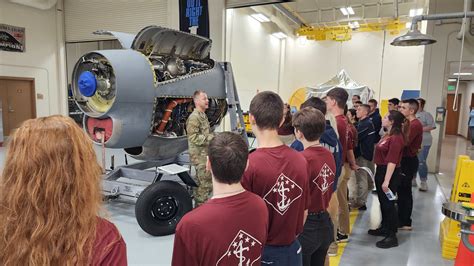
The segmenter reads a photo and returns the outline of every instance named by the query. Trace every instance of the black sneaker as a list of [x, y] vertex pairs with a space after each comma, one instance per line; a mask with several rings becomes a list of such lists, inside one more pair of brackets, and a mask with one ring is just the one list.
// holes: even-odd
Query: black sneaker
[[363, 211], [367, 210], [367, 206], [365, 204], [363, 205], [358, 208], [359, 211]]
[[396, 236], [394, 235], [390, 236], [388, 236], [382, 240], [381, 240], [376, 243], [376, 247], [384, 249], [386, 249], [398, 246], [398, 240]]
[[377, 228], [379, 229], [372, 229], [368, 230], [368, 234], [370, 235], [377, 236], [386, 236], [387, 234], [386, 230], [382, 228]]
[[337, 233], [337, 237], [336, 241], [337, 243], [348, 242], [349, 238], [348, 235], [343, 234], [338, 231]]

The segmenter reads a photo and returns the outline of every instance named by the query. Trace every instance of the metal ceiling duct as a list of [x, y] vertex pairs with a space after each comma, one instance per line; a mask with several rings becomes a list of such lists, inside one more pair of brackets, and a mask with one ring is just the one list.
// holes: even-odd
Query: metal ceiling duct
[[396, 46], [410, 46], [427, 45], [435, 43], [436, 41], [434, 38], [426, 34], [422, 34], [418, 29], [418, 22], [425, 20], [433, 20], [452, 19], [468, 17], [474, 17], [474, 12], [459, 12], [457, 13], [436, 14], [430, 15], [421, 15], [413, 17], [411, 27], [408, 33], [402, 36], [396, 38], [392, 41], [391, 45]]
[[295, 0], [227, 0], [226, 3], [226, 8], [238, 8], [254, 6], [261, 5], [275, 4], [288, 2], [292, 2]]

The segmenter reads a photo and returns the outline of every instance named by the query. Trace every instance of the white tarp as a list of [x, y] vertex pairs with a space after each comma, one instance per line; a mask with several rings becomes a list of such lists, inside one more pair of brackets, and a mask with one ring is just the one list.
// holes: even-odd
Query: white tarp
[[328, 81], [324, 83], [314, 87], [307, 87], [307, 98], [312, 97], [318, 97], [322, 98], [326, 95], [328, 91], [335, 87], [340, 87], [346, 90], [349, 95], [347, 103], [348, 107], [352, 107], [352, 95], [359, 95], [363, 103], [367, 103], [369, 99], [372, 99], [374, 95], [374, 91], [367, 86], [358, 84], [353, 80], [349, 76], [343, 68], [338, 74]]

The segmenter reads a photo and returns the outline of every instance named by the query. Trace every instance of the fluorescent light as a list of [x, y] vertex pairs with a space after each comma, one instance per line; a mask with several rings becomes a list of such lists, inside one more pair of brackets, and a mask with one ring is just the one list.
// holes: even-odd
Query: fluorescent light
[[343, 15], [346, 16], [349, 14], [347, 9], [345, 7], [341, 7], [340, 10]]
[[411, 22], [407, 22], [406, 24], [406, 28], [409, 29], [411, 28], [412, 23]]
[[268, 17], [260, 13], [256, 13], [251, 15], [249, 15], [253, 18], [258, 21], [262, 23], [264, 22], [268, 22], [271, 20]]
[[348, 13], [351, 15], [354, 15], [355, 14], [353, 8], [350, 6], [346, 8]]
[[352, 7], [348, 6], [350, 7], [341, 7], [340, 9], [341, 13], [345, 16], [350, 15], [354, 15], [355, 13]]
[[272, 36], [279, 39], [283, 39], [287, 37], [287, 35], [282, 32], [274, 32], [276, 33], [272, 33]]
[[350, 23], [348, 24], [351, 29], [356, 29], [360, 27], [359, 23], [356, 21], [352, 22], [348, 22]]
[[455, 82], [458, 80], [455, 78], [452, 78], [448, 79], [448, 82]]
[[472, 73], [466, 72], [462, 72], [460, 73], [453, 73], [454, 76], [468, 76], [472, 75]]
[[420, 9], [410, 9], [409, 14], [410, 17], [413, 17], [417, 15], [422, 15], [423, 13], [423, 8], [418, 8]]

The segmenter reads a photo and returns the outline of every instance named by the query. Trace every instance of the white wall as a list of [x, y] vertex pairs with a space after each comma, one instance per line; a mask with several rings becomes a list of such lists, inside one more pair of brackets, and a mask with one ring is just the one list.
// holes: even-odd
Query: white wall
[[[63, 27], [57, 23], [58, 11], [54, 8], [45, 11], [10, 3], [5, 0], [0, 0], [0, 23], [8, 24], [26, 28], [26, 53], [20, 53], [0, 51], [0, 76], [34, 78], [36, 94], [43, 94], [43, 99], [36, 99], [36, 112], [38, 117], [61, 113], [65, 114], [66, 110], [65, 91], [66, 93], [65, 83], [61, 76], [62, 71], [58, 68], [58, 64], [62, 57], [59, 51], [65, 47], [58, 47], [57, 39], [62, 37], [57, 32], [57, 27]], [[60, 89], [64, 92], [60, 94]]]
[[257, 91], [272, 90], [278, 92], [280, 57], [280, 49], [282, 45], [281, 41], [269, 35], [261, 24], [248, 16], [248, 9], [227, 10], [227, 45], [226, 60], [232, 63], [235, 80], [243, 110], [248, 110], [250, 102]]
[[[313, 86], [327, 81], [344, 68], [356, 82], [362, 85], [367, 85], [376, 92], [375, 98], [379, 100], [400, 97], [403, 89], [420, 89], [424, 47], [394, 47], [389, 44], [396, 36], [387, 33], [384, 41], [384, 32], [353, 33], [352, 40], [346, 42], [322, 41], [305, 41], [292, 37], [288, 38], [279, 45], [277, 40], [271, 36], [264, 26], [247, 15], [251, 12], [247, 9], [237, 9], [229, 12], [233, 14], [232, 20], [228, 20], [228, 29], [231, 33], [231, 44], [226, 48], [231, 51], [228, 58], [233, 64], [238, 87], [242, 98], [253, 97], [257, 89], [261, 90], [266, 89], [278, 91], [284, 100], [288, 99], [296, 89], [306, 86]], [[279, 74], [280, 50], [283, 49], [282, 65], [283, 69], [281, 77]], [[244, 110], [249, 99], [242, 99]]]

